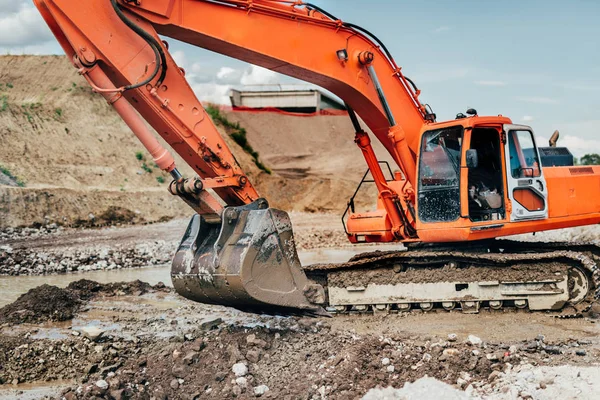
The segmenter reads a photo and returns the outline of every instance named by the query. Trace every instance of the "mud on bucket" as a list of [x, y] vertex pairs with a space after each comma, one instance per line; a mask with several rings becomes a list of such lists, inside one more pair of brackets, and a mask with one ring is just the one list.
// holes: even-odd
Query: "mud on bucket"
[[320, 285], [310, 282], [302, 270], [296, 251], [290, 218], [286, 212], [270, 208], [259, 209], [264, 202], [257, 201], [248, 205], [225, 208], [221, 222], [211, 224], [198, 215], [193, 216], [173, 260], [171, 274], [174, 287], [179, 294], [187, 298], [198, 302], [231, 306], [239, 309], [257, 311], [267, 311], [283, 308], [299, 309], [311, 312], [319, 312], [324, 301], [324, 290]]

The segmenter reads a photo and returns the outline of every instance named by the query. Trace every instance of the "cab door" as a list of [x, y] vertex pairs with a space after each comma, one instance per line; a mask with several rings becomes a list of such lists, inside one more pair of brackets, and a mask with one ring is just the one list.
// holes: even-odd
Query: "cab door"
[[532, 129], [527, 126], [506, 124], [504, 128], [505, 139], [505, 151], [507, 174], [508, 196], [512, 204], [510, 220], [514, 221], [544, 219], [548, 217], [548, 207], [547, 200], [548, 196], [546, 184], [538, 151]]

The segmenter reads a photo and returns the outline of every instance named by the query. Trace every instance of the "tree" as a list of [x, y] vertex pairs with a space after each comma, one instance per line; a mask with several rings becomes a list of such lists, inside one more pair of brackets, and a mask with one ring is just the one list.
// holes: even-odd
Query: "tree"
[[580, 165], [600, 165], [600, 155], [595, 153], [590, 153], [592, 154], [587, 154], [581, 157], [579, 161]]

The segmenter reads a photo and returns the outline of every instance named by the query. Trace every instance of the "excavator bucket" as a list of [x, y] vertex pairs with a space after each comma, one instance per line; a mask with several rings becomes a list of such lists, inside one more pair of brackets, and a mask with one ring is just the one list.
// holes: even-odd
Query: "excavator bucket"
[[244, 310], [266, 312], [283, 312], [298, 311], [311, 314], [318, 314], [322, 312], [321, 304], [325, 301], [324, 290], [321, 285], [310, 282], [303, 271], [296, 251], [290, 219], [286, 212], [268, 207], [263, 199], [248, 205], [224, 208], [221, 221], [212, 224], [199, 215], [195, 215], [191, 220], [173, 261], [171, 274], [174, 287], [180, 295], [198, 302], [230, 306]]

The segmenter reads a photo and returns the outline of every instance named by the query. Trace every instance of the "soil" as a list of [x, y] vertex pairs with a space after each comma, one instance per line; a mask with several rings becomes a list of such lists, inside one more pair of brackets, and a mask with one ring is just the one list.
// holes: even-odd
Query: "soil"
[[[81, 280], [68, 289], [78, 293], [82, 306], [71, 321], [65, 324], [27, 323], [0, 326], [0, 386], [0, 393], [26, 393], [28, 385], [60, 386], [53, 398], [151, 399], [265, 398], [347, 399], [360, 397], [376, 387], [399, 387], [428, 375], [457, 389], [484, 395], [502, 395], [504, 387], [518, 384], [527, 368], [549, 368], [569, 364], [574, 372], [594, 362], [600, 354], [596, 325], [584, 320], [557, 321], [538, 314], [533, 317], [523, 313], [508, 315], [466, 315], [458, 313], [321, 318], [282, 317], [247, 314], [226, 308], [191, 303], [172, 294], [166, 289], [137, 284], [109, 287]], [[98, 326], [104, 333], [93, 340], [79, 333], [83, 326]], [[548, 376], [548, 371], [529, 390], [541, 390], [539, 383]]]
[[[14, 179], [0, 173], [0, 228], [55, 224], [66, 226], [100, 226], [163, 221], [190, 215], [191, 211], [184, 203], [167, 192], [169, 177], [155, 166], [133, 134], [100, 95], [92, 93], [91, 89], [64, 56], [0, 56], [0, 98], [6, 98], [6, 107], [0, 113], [0, 165], [9, 170]], [[219, 127], [218, 128], [240, 164], [263, 197], [267, 198], [272, 206], [289, 211], [343, 213], [347, 203], [367, 167], [353, 140], [354, 133], [348, 117], [342, 116], [299, 117], [268, 113], [229, 112], [226, 117], [232, 122], [238, 122], [247, 130], [249, 142], [273, 173], [269, 175], [259, 170], [248, 155]], [[357, 205], [371, 207], [375, 204], [374, 187], [370, 183], [356, 200]], [[193, 176], [192, 170], [173, 152], [178, 167], [185, 176]], [[383, 160], [390, 160], [379, 143], [374, 141], [376, 148]], [[17, 187], [15, 178], [23, 181], [26, 187]]]
[[330, 286], [344, 287], [351, 286], [363, 286], [369, 284], [386, 285], [409, 283], [458, 282], [469, 282], [492, 281], [508, 282], [521, 280], [532, 281], [544, 281], [550, 279], [562, 279], [566, 274], [567, 266], [554, 262], [547, 262], [543, 263], [512, 265], [508, 267], [498, 267], [486, 268], [471, 266], [459, 268], [447, 265], [440, 268], [410, 267], [405, 271], [397, 272], [389, 268], [366, 269], [338, 272], [334, 272], [328, 276]]
[[21, 296], [14, 302], [0, 309], [0, 324], [10, 324], [37, 323], [49, 321], [64, 321], [72, 319], [85, 301], [90, 300], [98, 296], [133, 295], [139, 296], [151, 291], [167, 290], [164, 284], [152, 286], [147, 283], [139, 281], [103, 284], [83, 279], [70, 283], [65, 289], [45, 284], [30, 290]]

